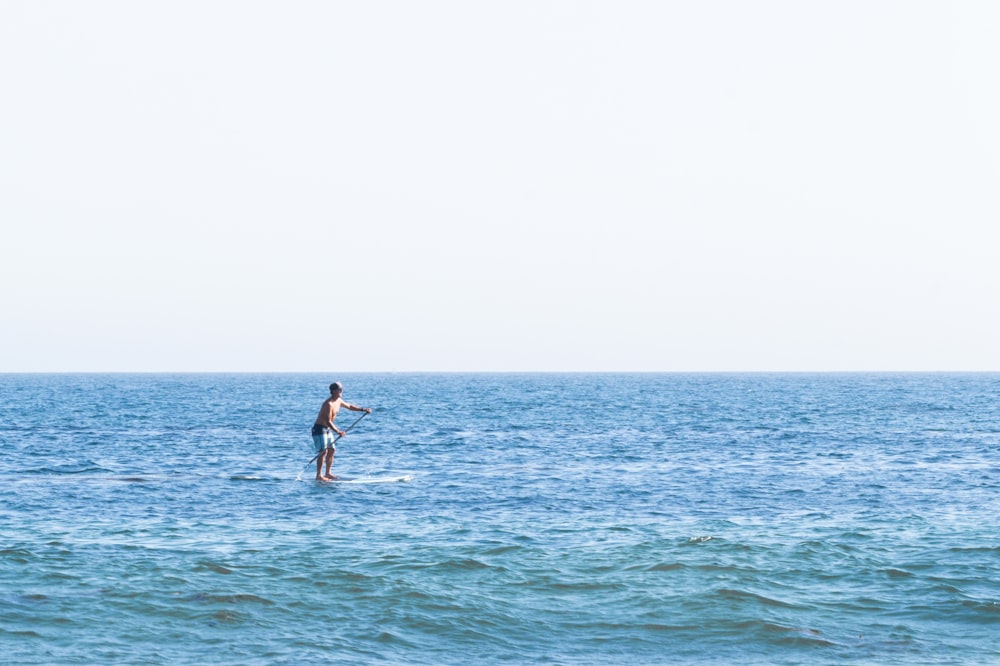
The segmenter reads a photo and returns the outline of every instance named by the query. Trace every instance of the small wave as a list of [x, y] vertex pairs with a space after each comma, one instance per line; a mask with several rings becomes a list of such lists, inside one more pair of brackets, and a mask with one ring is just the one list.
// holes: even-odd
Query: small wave
[[250, 474], [236, 474], [229, 477], [230, 480], [235, 481], [270, 481], [277, 480], [272, 478], [268, 477]]
[[219, 574], [228, 575], [233, 573], [232, 569], [210, 562], [200, 562], [200, 568], [204, 568]]
[[797, 627], [791, 627], [760, 620], [747, 621], [735, 623], [734, 626], [739, 629], [756, 629], [766, 636], [773, 635], [772, 640], [778, 644], [795, 645], [810, 645], [834, 647], [839, 644], [822, 637], [822, 633], [816, 629]]
[[893, 568], [888, 568], [881, 571], [891, 578], [902, 578], [911, 577], [915, 574], [904, 570]]
[[639, 624], [640, 629], [651, 631], [669, 631], [673, 632], [688, 631], [697, 631], [703, 628], [698, 625], [669, 625], [654, 623]]
[[216, 612], [211, 615], [213, 621], [208, 623], [211, 627], [217, 623], [228, 624], [237, 624], [244, 621], [248, 618], [245, 614], [230, 610], [221, 610]]
[[73, 475], [99, 473], [111, 473], [114, 471], [92, 464], [87, 466], [83, 466], [61, 465], [24, 470], [26, 474], [39, 475]]
[[[980, 612], [995, 614], [1000, 614], [1000, 602], [992, 601], [964, 600], [961, 605], [965, 608]], [[991, 618], [991, 622], [995, 620], [995, 618]]]
[[49, 605], [53, 602], [47, 595], [41, 594], [20, 594], [16, 595], [8, 595], [0, 596], [0, 606], [9, 611], [22, 611], [29, 614], [34, 614], [42, 612], [41, 608]]
[[673, 571], [686, 568], [685, 564], [678, 562], [671, 563], [659, 563], [645, 568], [646, 571]]
[[473, 570], [490, 569], [495, 568], [490, 565], [473, 558], [465, 558], [458, 560], [448, 560], [431, 564], [432, 568], [454, 569], [461, 570]]
[[0, 627], [0, 635], [16, 636], [20, 637], [41, 638], [42, 635], [32, 630], [11, 630]]
[[19, 564], [26, 564], [36, 556], [31, 551], [20, 548], [4, 548], [0, 550], [0, 558], [8, 559]]
[[551, 589], [563, 591], [578, 591], [582, 592], [589, 591], [615, 591], [623, 589], [623, 584], [616, 582], [596, 582], [586, 581], [584, 582], [553, 582], [548, 585]]
[[755, 593], [741, 590], [726, 588], [722, 588], [716, 591], [716, 594], [726, 599], [747, 600], [754, 601], [766, 606], [785, 608], [791, 609], [800, 608], [799, 605], [774, 599]]
[[996, 554], [1000, 555], [1000, 546], [974, 546], [970, 547], [962, 546], [955, 546], [948, 549], [951, 552], [967, 554]]
[[508, 545], [500, 545], [483, 551], [483, 554], [491, 556], [505, 555], [509, 553], [516, 552], [524, 550], [524, 547], [516, 544], [510, 544]]
[[810, 645], [824, 647], [837, 647], [838, 643], [817, 636], [798, 634], [786, 635], [778, 638], [775, 642], [780, 645]]
[[190, 598], [194, 601], [208, 603], [233, 604], [247, 604], [274, 605], [274, 601], [252, 594], [234, 594], [228, 595], [199, 593]]
[[395, 648], [412, 649], [416, 649], [419, 645], [404, 638], [399, 634], [383, 629], [374, 637], [374, 641], [385, 646], [391, 646]]

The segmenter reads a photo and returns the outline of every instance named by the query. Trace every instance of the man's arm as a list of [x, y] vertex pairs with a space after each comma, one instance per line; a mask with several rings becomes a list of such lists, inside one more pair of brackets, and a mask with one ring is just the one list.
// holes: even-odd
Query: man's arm
[[[340, 406], [347, 409], [351, 411], [362, 411], [366, 413], [371, 413], [371, 408], [365, 408], [351, 404], [341, 400], [340, 402]], [[333, 429], [337, 432], [340, 437], [347, 435], [346, 431], [342, 431], [337, 428], [336, 425], [333, 425]]]

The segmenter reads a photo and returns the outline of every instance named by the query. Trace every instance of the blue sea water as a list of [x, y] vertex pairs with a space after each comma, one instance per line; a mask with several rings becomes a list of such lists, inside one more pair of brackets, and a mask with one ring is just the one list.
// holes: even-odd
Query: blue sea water
[[[166, 664], [484, 664], [501, 663], [1000, 664], [1000, 374], [356, 374], [332, 376], [311, 374], [74, 375], [0, 375], [0, 659], [17, 664], [161, 663]], [[335, 473], [360, 479], [411, 475], [405, 483], [315, 483], [309, 428], [334, 379], [345, 382], [345, 400], [375, 408], [338, 446]], [[343, 411], [337, 423], [344, 428], [356, 415]]]

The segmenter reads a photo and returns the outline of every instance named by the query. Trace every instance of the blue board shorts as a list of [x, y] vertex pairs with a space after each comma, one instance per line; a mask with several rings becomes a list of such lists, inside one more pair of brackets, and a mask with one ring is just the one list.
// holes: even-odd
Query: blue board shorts
[[312, 436], [315, 450], [318, 454], [326, 449], [331, 449], [335, 451], [335, 435], [334, 431], [315, 423], [312, 428]]

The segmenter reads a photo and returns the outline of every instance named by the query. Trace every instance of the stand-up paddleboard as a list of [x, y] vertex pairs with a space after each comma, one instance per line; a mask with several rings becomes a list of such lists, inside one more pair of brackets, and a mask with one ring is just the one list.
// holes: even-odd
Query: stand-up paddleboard
[[406, 482], [413, 479], [413, 475], [401, 475], [397, 476], [371, 477], [340, 477], [330, 482], [332, 483], [359, 484], [385, 483]]

